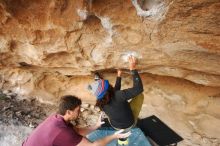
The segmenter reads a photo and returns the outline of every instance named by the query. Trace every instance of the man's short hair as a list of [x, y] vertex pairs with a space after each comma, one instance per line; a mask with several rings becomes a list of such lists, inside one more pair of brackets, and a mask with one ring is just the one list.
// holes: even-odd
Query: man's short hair
[[82, 102], [81, 99], [78, 98], [78, 97], [70, 95], [66, 95], [66, 96], [61, 97], [59, 106], [58, 113], [62, 115], [65, 115], [66, 111], [69, 110], [73, 110], [77, 107], [81, 105]]

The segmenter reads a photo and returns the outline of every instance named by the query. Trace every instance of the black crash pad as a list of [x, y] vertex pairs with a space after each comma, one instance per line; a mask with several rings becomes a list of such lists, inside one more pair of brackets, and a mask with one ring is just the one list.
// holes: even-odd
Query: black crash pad
[[144, 133], [145, 135], [149, 137], [160, 146], [164, 146], [176, 144], [184, 139], [180, 136], [170, 128], [157, 117], [154, 115], [151, 116], [143, 119], [139, 119], [137, 125]]

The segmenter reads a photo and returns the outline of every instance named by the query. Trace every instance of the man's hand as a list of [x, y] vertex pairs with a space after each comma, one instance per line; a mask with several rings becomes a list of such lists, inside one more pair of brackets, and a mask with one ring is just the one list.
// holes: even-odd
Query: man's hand
[[126, 133], [121, 133], [124, 132], [123, 128], [122, 130], [120, 130], [114, 133], [115, 137], [116, 135], [116, 138], [120, 139], [118, 138], [126, 138], [130, 136], [131, 134], [131, 132], [130, 131]]
[[134, 70], [136, 65], [136, 58], [135, 57], [131, 55], [131, 57], [130, 55], [128, 61], [129, 59], [129, 66], [130, 70]]
[[96, 129], [100, 127], [102, 127], [100, 126], [106, 122], [102, 121], [103, 112], [102, 111], [99, 117], [96, 125], [95, 124]]

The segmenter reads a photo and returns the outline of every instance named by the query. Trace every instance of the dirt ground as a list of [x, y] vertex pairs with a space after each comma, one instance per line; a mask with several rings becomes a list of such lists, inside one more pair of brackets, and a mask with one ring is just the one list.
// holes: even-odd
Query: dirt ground
[[10, 92], [6, 94], [0, 92], [0, 118], [0, 123], [6, 125], [12, 125], [10, 124], [17, 125], [28, 126], [32, 128], [34, 128], [44, 119], [50, 114], [55, 111], [55, 106], [53, 105], [43, 104], [34, 99], [19, 99], [19, 97], [15, 94]]

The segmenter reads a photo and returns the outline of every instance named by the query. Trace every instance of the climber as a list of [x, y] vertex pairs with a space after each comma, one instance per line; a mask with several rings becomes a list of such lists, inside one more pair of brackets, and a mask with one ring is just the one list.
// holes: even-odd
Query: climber
[[[121, 72], [119, 69], [114, 89], [113, 86], [109, 84], [108, 80], [105, 80], [101, 78], [97, 73], [94, 80], [97, 80], [89, 85], [88, 86], [88, 90], [95, 95], [97, 99], [96, 104], [96, 106], [100, 107], [100, 109], [104, 111], [108, 118], [108, 121], [111, 126], [112, 127], [117, 130], [124, 129], [125, 131], [129, 131], [132, 127], [134, 127], [137, 121], [138, 116], [142, 106], [144, 97], [142, 93], [143, 91], [143, 87], [141, 79], [136, 69], [135, 70], [136, 65], [136, 61], [135, 57], [131, 56], [129, 58], [129, 68], [131, 73], [133, 77], [133, 87], [128, 89], [120, 90], [121, 88]], [[132, 99], [130, 103], [129, 104], [128, 100]]]
[[70, 122], [70, 121], [75, 120], [77, 119], [80, 111], [81, 100], [75, 96], [67, 95], [68, 96], [63, 96], [60, 101], [59, 107], [58, 114], [52, 115], [49, 117], [39, 125], [23, 143], [22, 146], [77, 146], [104, 146], [108, 143], [115, 139], [128, 137], [131, 133], [127, 133], [123, 134], [119, 132], [109, 135], [98, 140], [92, 143], [85, 136], [92, 131], [98, 128], [102, 124], [101, 119], [101, 115], [96, 125], [85, 128], [80, 128], [80, 129], [73, 126]]

